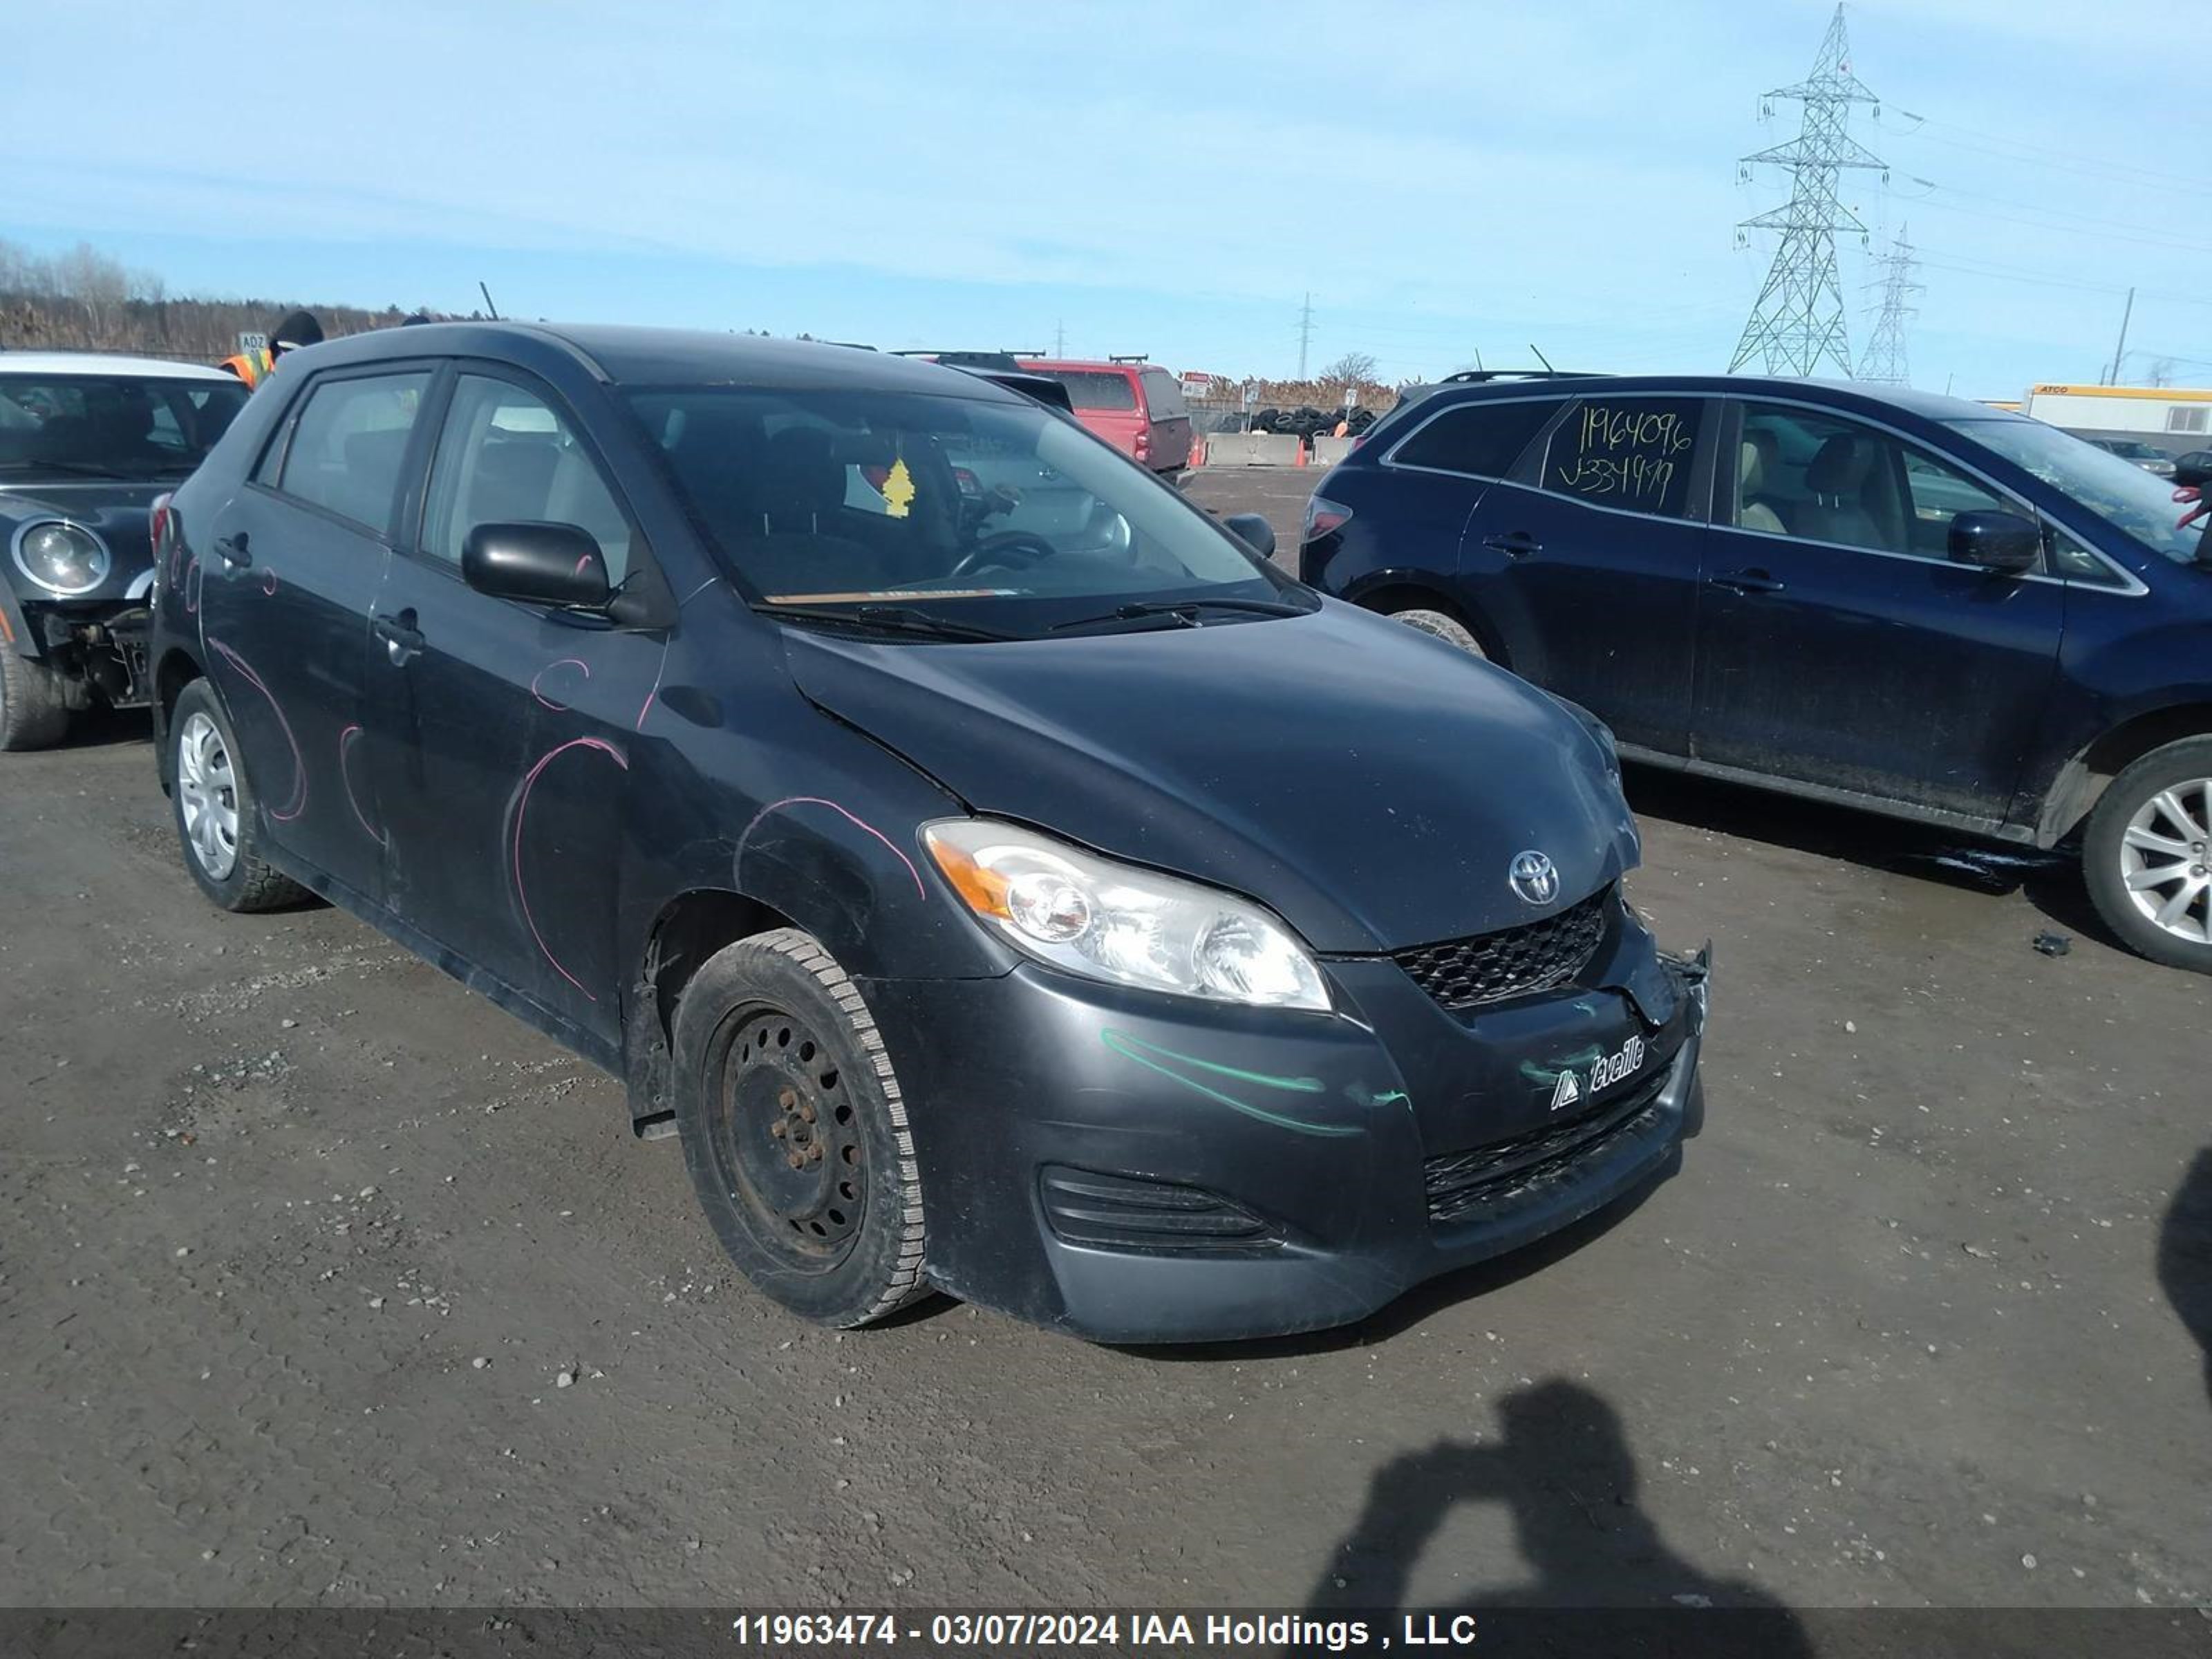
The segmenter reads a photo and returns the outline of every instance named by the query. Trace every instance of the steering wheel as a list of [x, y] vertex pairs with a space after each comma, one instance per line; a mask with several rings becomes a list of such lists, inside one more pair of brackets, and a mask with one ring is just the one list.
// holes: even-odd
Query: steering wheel
[[964, 577], [994, 563], [1018, 568], [1058, 555], [1059, 550], [1040, 535], [1024, 532], [1006, 532], [984, 538], [957, 561], [947, 574], [948, 578]]

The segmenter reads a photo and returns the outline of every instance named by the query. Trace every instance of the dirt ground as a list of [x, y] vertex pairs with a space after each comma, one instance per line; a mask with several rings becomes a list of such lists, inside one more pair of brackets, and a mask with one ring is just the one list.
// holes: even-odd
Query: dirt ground
[[[1717, 943], [1706, 1127], [1676, 1177], [1532, 1252], [1431, 1286], [1364, 1327], [1324, 1337], [1197, 1351], [1107, 1351], [938, 1302], [882, 1330], [840, 1336], [793, 1322], [738, 1280], [695, 1211], [674, 1142], [633, 1143], [616, 1085], [335, 910], [231, 918], [210, 909], [181, 872], [139, 720], [114, 719], [63, 751], [0, 761], [0, 1603], [25, 1604], [1492, 1604], [2179, 1605], [2212, 1600], [2212, 1260], [2206, 981], [2136, 961], [2102, 941], [2064, 870], [1970, 856], [1937, 836], [1729, 789], [1632, 776], [1648, 854], [1632, 890], [1671, 946]], [[1312, 474], [1195, 479], [1209, 505], [1265, 505], [1288, 536]], [[2031, 948], [2045, 929], [2072, 936], [2063, 957]]]

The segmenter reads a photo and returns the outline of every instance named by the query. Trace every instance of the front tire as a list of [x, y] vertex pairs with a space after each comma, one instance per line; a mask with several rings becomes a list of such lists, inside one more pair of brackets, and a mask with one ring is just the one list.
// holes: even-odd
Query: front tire
[[2154, 962], [2212, 974], [2212, 738], [2194, 738], [2155, 749], [2125, 769], [2104, 792], [2091, 816], [2083, 848], [2085, 876], [2089, 892], [2105, 921], [2132, 948]]
[[793, 1312], [823, 1325], [848, 1328], [881, 1319], [929, 1291], [923, 1273], [925, 1233], [921, 1182], [902, 1092], [872, 1018], [851, 979], [816, 939], [798, 929], [781, 929], [731, 944], [704, 963], [684, 990], [674, 1022], [676, 1119], [699, 1201], [726, 1253], [757, 1288]]
[[7, 644], [0, 644], [0, 751], [19, 751], [52, 747], [66, 735], [70, 714], [65, 686], [60, 676], [46, 664], [21, 656]]
[[1387, 613], [1394, 620], [1446, 641], [1480, 659], [1486, 659], [1486, 653], [1476, 636], [1457, 618], [1443, 611], [1419, 606], [1411, 606]]
[[171, 785], [173, 814], [185, 866], [205, 895], [220, 908], [234, 913], [264, 911], [298, 902], [310, 896], [305, 890], [264, 860], [253, 790], [245, 770], [235, 734], [208, 683], [201, 678], [185, 687], [169, 720], [166, 769]]

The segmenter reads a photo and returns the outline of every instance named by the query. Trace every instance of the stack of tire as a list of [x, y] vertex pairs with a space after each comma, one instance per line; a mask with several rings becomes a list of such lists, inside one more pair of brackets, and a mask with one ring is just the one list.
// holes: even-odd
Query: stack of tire
[[[1252, 417], [1251, 429], [1257, 432], [1292, 434], [1309, 443], [1316, 437], [1333, 434], [1340, 420], [1346, 418], [1339, 411], [1320, 410], [1308, 404], [1291, 410], [1270, 407], [1261, 410]], [[1376, 419], [1374, 410], [1363, 408], [1352, 410], [1347, 422], [1352, 435], [1362, 434]]]

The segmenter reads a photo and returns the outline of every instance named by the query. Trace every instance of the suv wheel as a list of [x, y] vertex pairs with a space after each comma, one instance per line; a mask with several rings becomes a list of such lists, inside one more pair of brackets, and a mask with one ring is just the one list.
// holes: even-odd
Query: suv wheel
[[729, 945], [704, 963], [684, 991], [674, 1022], [676, 1117], [694, 1188], [724, 1249], [757, 1287], [793, 1312], [830, 1327], [854, 1327], [881, 1318], [927, 1292], [921, 1187], [901, 1090], [868, 1008], [844, 971], [811, 935], [784, 928]]
[[173, 810], [185, 863], [200, 888], [219, 908], [235, 912], [266, 911], [308, 897], [307, 890], [262, 860], [252, 789], [246, 775], [234, 733], [205, 679], [193, 681], [179, 696], [170, 718], [167, 763]]
[[2212, 974], [2212, 738], [2197, 738], [2165, 745], [2132, 763], [2108, 787], [2091, 816], [2084, 848], [2086, 883], [2102, 917], [2125, 942], [2148, 958], [2171, 965]]
[[49, 747], [63, 740], [70, 719], [64, 687], [61, 677], [46, 664], [19, 655], [11, 647], [0, 643], [0, 750], [16, 751]]
[[1455, 617], [1441, 611], [1412, 605], [1387, 613], [1395, 620], [1446, 641], [1479, 658], [1487, 658], [1480, 642], [1465, 625]]

